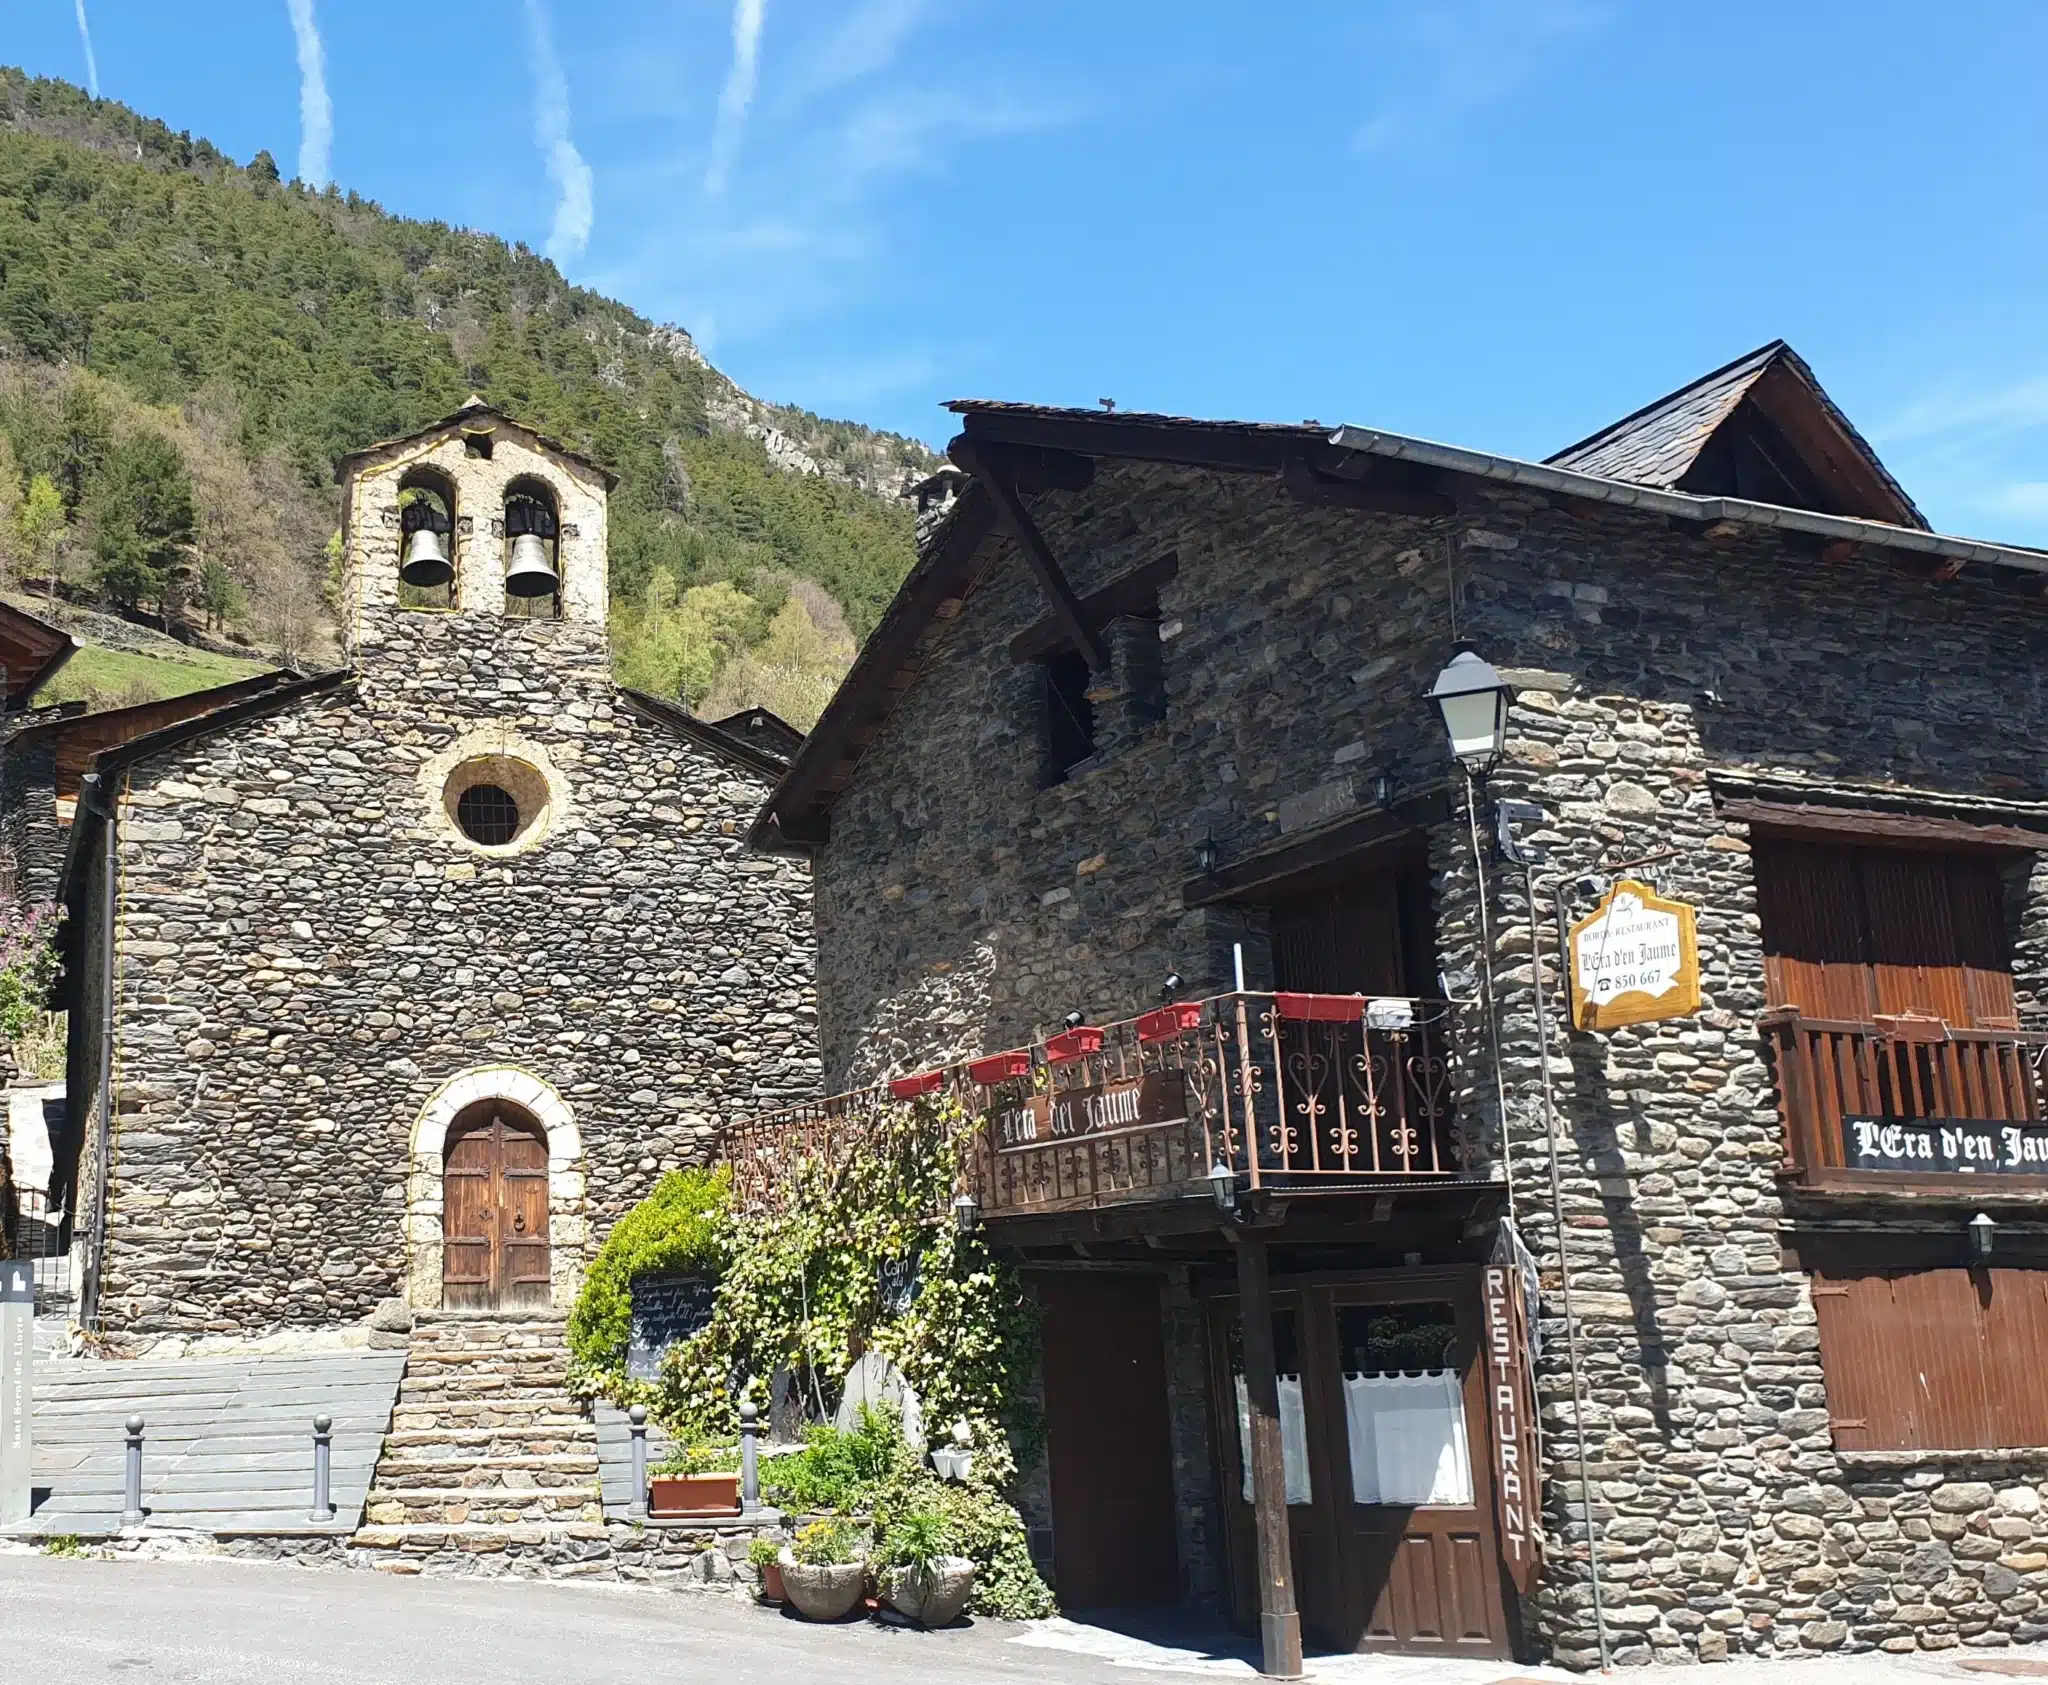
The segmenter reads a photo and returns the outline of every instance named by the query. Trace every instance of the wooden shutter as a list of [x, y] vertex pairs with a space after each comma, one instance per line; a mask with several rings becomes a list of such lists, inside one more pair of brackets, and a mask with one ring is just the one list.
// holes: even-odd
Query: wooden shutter
[[1404, 959], [1403, 918], [1404, 891], [1412, 875], [1389, 872], [1362, 878], [1344, 886], [1276, 904], [1273, 911], [1272, 934], [1275, 985], [1280, 989], [1313, 993], [1400, 995], [1414, 993]]
[[1835, 1445], [1844, 1450], [1977, 1450], [2048, 1446], [2048, 1394], [2036, 1382], [2048, 1357], [2048, 1271], [1939, 1269], [1898, 1273], [1816, 1274], [1812, 1284]]
[[1754, 854], [1769, 1004], [1798, 1006], [1807, 1017], [1867, 1022], [1879, 1014], [1930, 1013], [1957, 1027], [2008, 1027], [2013, 1023], [2014, 997], [1997, 856], [1866, 847], [1849, 847], [1760, 838]]

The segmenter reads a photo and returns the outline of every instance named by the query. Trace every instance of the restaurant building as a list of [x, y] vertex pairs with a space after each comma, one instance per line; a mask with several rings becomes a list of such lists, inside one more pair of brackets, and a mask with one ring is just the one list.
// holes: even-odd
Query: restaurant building
[[2048, 553], [1938, 536], [1791, 349], [1773, 343], [1539, 464], [1354, 427], [1249, 425], [967, 401], [914, 571], [755, 825], [756, 846], [811, 856], [824, 1064], [839, 1098], [726, 1129], [743, 1196], [767, 1199], [796, 1128], [813, 1144], [922, 1089], [982, 1117], [957, 1209], [1017, 1258], [1041, 1303], [1048, 1454], [1026, 1504], [1065, 1606], [1220, 1605], [1263, 1638], [1268, 1672], [1298, 1671], [1299, 1646], [1614, 1662], [2011, 1643], [2048, 1636], [2048, 1391], [2048, 1134], [2041, 1117]]

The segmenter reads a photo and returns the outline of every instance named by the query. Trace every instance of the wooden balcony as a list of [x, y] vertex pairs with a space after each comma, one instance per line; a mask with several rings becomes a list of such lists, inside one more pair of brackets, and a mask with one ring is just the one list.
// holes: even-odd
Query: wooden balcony
[[1809, 1188], [1860, 1194], [2036, 1191], [2048, 1183], [2048, 1114], [2043, 1089], [2048, 1035], [2011, 1029], [1956, 1028], [1933, 1018], [1907, 1016], [1863, 1022], [1807, 1018], [1791, 1007], [1771, 1011], [1759, 1022], [1774, 1062], [1784, 1132], [1786, 1178]]
[[918, 1131], [957, 1130], [962, 1181], [987, 1219], [1214, 1196], [1211, 1169], [1227, 1165], [1239, 1190], [1462, 1181], [1468, 1171], [1455, 1125], [1461, 1005], [1441, 1000], [1242, 993], [1161, 1008], [1153, 1013], [733, 1124], [721, 1134], [721, 1156], [732, 1166], [736, 1199], [745, 1209], [778, 1210], [804, 1174], [831, 1173], [862, 1141], [916, 1147]]

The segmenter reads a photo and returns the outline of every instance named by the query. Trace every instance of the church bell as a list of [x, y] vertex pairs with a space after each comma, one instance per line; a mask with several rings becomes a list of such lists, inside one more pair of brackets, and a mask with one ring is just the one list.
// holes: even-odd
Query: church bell
[[454, 575], [442, 535], [431, 527], [421, 527], [410, 535], [399, 577], [405, 584], [418, 588], [431, 588], [446, 584]]
[[513, 540], [510, 563], [505, 580], [505, 590], [510, 595], [522, 598], [550, 596], [558, 589], [559, 580], [548, 560], [546, 542], [537, 534], [529, 532], [517, 535]]

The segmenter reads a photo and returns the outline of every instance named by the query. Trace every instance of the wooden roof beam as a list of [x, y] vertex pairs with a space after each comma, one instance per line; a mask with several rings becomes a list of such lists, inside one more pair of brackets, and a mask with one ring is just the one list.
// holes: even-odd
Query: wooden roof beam
[[986, 488], [1001, 523], [1008, 529], [1035, 573], [1064, 632], [1095, 673], [1107, 672], [1111, 664], [1108, 649], [1091, 625], [1075, 592], [1025, 506], [1010, 471], [1014, 466], [997, 453], [963, 436], [956, 438], [948, 449], [953, 460]]

